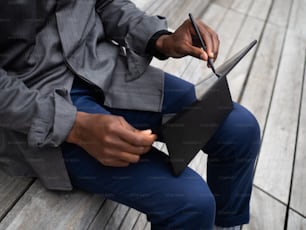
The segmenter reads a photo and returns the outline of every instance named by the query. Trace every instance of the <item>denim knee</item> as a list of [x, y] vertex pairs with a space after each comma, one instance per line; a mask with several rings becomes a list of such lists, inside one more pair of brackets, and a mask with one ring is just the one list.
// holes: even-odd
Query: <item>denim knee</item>
[[246, 157], [247, 154], [250, 158], [255, 158], [258, 152], [260, 144], [260, 128], [258, 123], [256, 119], [251, 112], [242, 106], [234, 102], [234, 107], [232, 111], [220, 127], [216, 133], [203, 149], [209, 156], [210, 158], [216, 156], [222, 155], [222, 157]]
[[239, 158], [239, 153], [243, 153], [244, 155], [248, 155], [253, 158], [257, 155], [259, 149], [260, 143], [260, 129], [259, 124], [253, 114], [247, 109], [240, 105], [235, 103], [234, 106], [234, 110], [233, 114], [232, 123], [233, 129], [231, 130], [232, 134], [233, 142], [233, 146], [236, 150], [236, 152]]

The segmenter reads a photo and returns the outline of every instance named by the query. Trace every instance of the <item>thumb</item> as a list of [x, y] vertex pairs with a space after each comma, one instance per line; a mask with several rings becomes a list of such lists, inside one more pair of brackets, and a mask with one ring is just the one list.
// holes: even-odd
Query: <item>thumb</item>
[[146, 129], [148, 130], [141, 130], [140, 132], [147, 135], [151, 135], [152, 134], [152, 130], [150, 129]]

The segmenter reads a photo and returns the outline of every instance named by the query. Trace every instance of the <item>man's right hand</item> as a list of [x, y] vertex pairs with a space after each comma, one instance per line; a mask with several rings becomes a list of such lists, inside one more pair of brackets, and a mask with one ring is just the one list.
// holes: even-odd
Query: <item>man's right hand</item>
[[68, 143], [72, 143], [80, 146], [81, 147], [105, 166], [122, 167], [126, 167], [131, 163], [135, 163], [139, 161], [141, 155], [144, 154], [150, 150], [153, 143], [156, 139], [156, 135], [152, 134], [152, 130], [147, 130], [141, 131], [136, 129], [126, 122], [124, 118], [119, 116], [99, 114], [90, 114], [82, 112], [78, 112], [77, 114], [75, 123], [66, 140]]

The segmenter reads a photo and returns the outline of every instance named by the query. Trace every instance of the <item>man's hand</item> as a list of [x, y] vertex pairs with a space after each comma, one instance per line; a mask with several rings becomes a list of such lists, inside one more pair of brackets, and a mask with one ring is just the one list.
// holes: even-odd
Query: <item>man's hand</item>
[[149, 151], [153, 143], [156, 139], [156, 135], [152, 134], [151, 130], [140, 131], [134, 128], [121, 117], [112, 115], [91, 114], [80, 112], [78, 112], [75, 123], [71, 131], [66, 140], [67, 142], [77, 144], [85, 150], [105, 166], [122, 167], [126, 167], [131, 163], [135, 163], [139, 161], [141, 155]]
[[183, 57], [189, 55], [193, 56], [200, 59], [207, 61], [208, 57], [214, 60], [217, 58], [218, 54], [219, 44], [218, 34], [205, 24], [199, 20], [196, 20], [197, 25], [204, 41], [207, 47], [207, 53], [201, 47], [200, 41], [197, 37], [191, 22], [190, 20], [186, 20], [173, 34], [169, 35], [162, 35], [156, 42], [156, 46], [157, 50], [167, 56], [177, 58]]

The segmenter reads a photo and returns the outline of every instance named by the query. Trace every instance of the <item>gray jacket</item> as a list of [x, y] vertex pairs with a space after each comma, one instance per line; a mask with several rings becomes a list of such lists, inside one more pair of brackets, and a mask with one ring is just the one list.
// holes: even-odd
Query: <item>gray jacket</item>
[[20, 1], [0, 1], [0, 8], [0, 125], [0, 169], [14, 176], [32, 176], [40, 178], [43, 184], [50, 189], [68, 190], [72, 188], [64, 163], [60, 148], [72, 126], [76, 115], [76, 108], [72, 105], [69, 94], [74, 77], [79, 77], [101, 88], [104, 93], [106, 105], [112, 107], [157, 111], [161, 110], [163, 91], [163, 72], [148, 65], [152, 57], [145, 52], [146, 45], [153, 34], [160, 30], [166, 30], [166, 20], [161, 17], [148, 16], [136, 8], [134, 4], [127, 0], [22, 0]]

